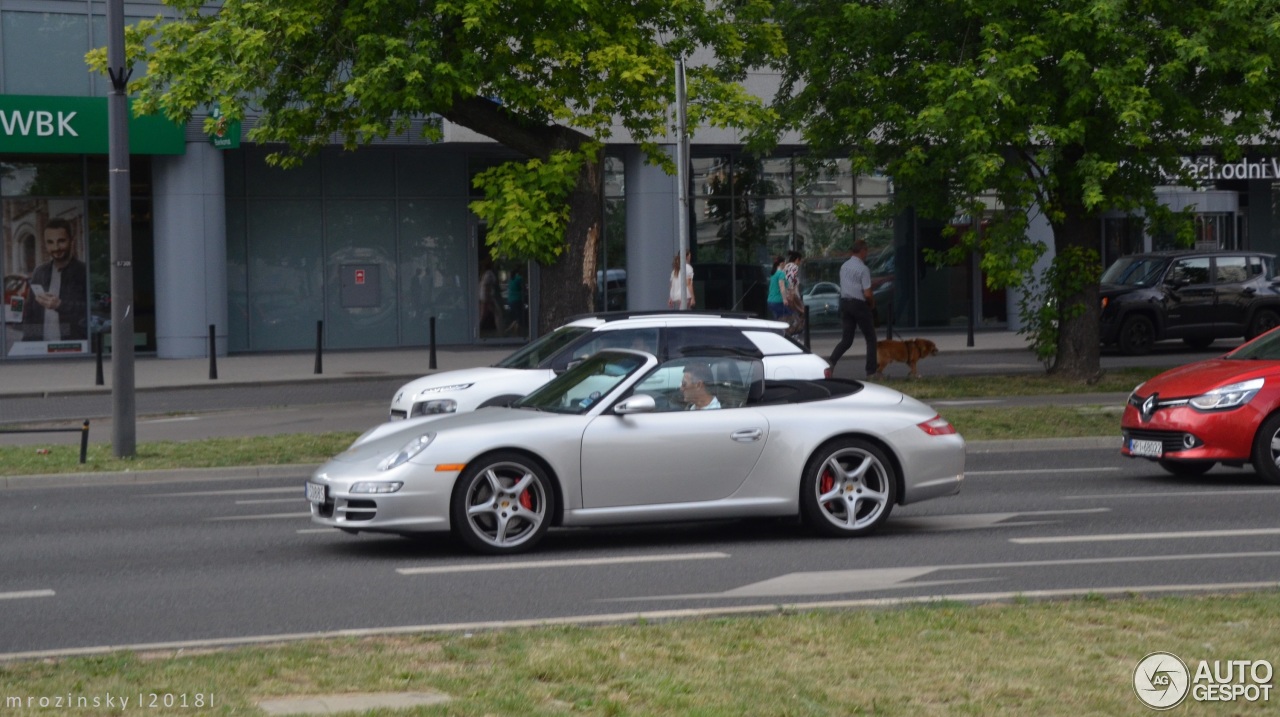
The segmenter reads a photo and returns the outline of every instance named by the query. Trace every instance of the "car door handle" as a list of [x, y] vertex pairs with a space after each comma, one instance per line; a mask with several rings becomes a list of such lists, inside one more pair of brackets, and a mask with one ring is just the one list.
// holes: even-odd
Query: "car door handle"
[[763, 434], [763, 430], [758, 428], [741, 430], [737, 431], [731, 434], [731, 438], [735, 441], [740, 442], [752, 442], [760, 439]]

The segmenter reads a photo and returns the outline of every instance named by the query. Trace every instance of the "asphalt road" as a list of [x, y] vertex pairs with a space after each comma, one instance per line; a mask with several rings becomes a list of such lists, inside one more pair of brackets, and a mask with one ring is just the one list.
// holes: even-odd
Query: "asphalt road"
[[880, 535], [854, 540], [821, 539], [788, 521], [743, 521], [656, 528], [553, 530], [537, 552], [508, 559], [472, 556], [446, 536], [415, 540], [381, 536], [352, 536], [310, 524], [301, 494], [302, 475], [270, 479], [7, 490], [0, 514], [1, 659], [134, 647], [194, 648], [347, 631], [471, 629], [528, 621], [559, 620], [579, 622], [774, 609], [779, 605], [860, 604], [872, 601], [952, 597], [961, 600], [1134, 591], [1152, 593], [1260, 588], [1280, 582], [1275, 515], [1280, 512], [1280, 488], [1262, 483], [1251, 470], [1216, 468], [1201, 480], [1176, 479], [1150, 463], [1124, 459], [1112, 448], [972, 451], [963, 490], [955, 497], [898, 508]]

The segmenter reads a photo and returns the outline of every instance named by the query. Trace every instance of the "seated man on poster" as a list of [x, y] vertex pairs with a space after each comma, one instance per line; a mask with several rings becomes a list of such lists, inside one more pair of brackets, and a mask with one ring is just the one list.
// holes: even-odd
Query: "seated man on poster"
[[29, 293], [24, 305], [22, 322], [24, 341], [82, 341], [88, 339], [87, 320], [87, 266], [75, 257], [75, 245], [72, 235], [72, 225], [66, 219], [54, 218], [43, 229], [43, 244], [50, 261], [35, 268], [29, 280]]

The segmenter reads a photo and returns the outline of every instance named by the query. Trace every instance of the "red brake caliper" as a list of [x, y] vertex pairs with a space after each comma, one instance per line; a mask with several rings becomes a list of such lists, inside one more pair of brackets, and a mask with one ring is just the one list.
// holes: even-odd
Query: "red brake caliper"
[[524, 508], [528, 510], [533, 510], [533, 501], [529, 490], [525, 489], [520, 495], [518, 499], [519, 504]]
[[820, 494], [827, 494], [834, 488], [835, 480], [830, 470], [824, 470], [820, 479]]

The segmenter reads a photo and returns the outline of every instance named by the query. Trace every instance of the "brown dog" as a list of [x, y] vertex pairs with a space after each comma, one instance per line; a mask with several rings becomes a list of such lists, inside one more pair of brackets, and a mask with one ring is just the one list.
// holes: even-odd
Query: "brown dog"
[[910, 369], [909, 378], [919, 378], [917, 366], [918, 361], [937, 354], [938, 350], [936, 344], [932, 340], [916, 338], [902, 341], [896, 340], [882, 340], [877, 343], [877, 374], [882, 375], [887, 367], [894, 362], [906, 363]]

